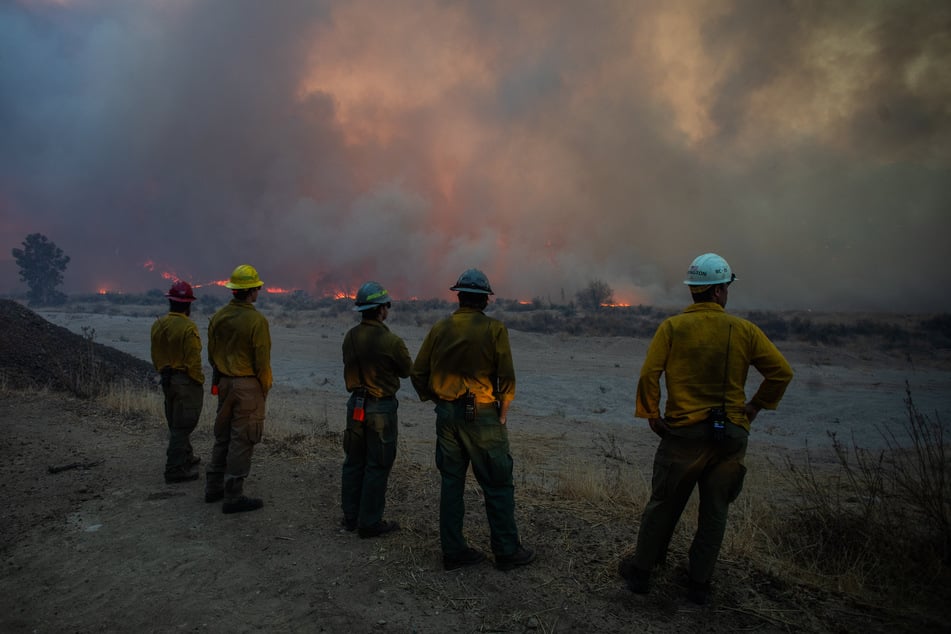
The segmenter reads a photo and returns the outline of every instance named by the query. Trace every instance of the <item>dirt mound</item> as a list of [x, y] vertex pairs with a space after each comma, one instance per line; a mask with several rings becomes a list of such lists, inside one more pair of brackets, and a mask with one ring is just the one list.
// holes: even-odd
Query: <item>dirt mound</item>
[[0, 323], [4, 324], [0, 332], [0, 379], [10, 388], [43, 388], [70, 392], [81, 397], [93, 396], [101, 392], [109, 385], [116, 382], [127, 382], [134, 385], [150, 385], [155, 383], [155, 372], [149, 363], [125, 353], [95, 342], [92, 333], [88, 336], [78, 335], [65, 328], [54, 325], [18, 303], [10, 300], [0, 300]]

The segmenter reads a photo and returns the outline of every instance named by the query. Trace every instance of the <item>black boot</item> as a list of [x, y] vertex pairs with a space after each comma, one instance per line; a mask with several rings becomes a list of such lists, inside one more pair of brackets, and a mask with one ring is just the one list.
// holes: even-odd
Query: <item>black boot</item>
[[228, 514], [253, 511], [262, 508], [264, 504], [262, 499], [254, 498], [249, 498], [243, 496], [236, 501], [232, 502], [225, 502], [222, 507], [223, 513]]
[[168, 484], [179, 483], [191, 481], [198, 479], [199, 475], [197, 472], [191, 471], [184, 468], [177, 468], [165, 473], [165, 482]]

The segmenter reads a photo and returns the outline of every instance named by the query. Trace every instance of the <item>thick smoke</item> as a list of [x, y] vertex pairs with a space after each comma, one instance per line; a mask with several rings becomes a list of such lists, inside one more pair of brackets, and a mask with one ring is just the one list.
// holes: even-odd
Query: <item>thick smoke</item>
[[567, 299], [595, 278], [609, 282], [621, 302], [678, 305], [688, 300], [680, 280], [691, 258], [708, 250], [725, 255], [741, 278], [730, 299], [735, 307], [911, 311], [948, 309], [949, 269], [942, 254], [951, 223], [951, 5], [941, 0], [906, 3], [708, 2], [532, 2], [167, 0], [23, 0], [0, 6], [0, 268], [0, 291], [20, 289], [9, 252], [29, 233], [43, 232], [73, 258], [65, 278], [68, 293], [106, 288], [131, 292], [166, 286], [162, 270], [196, 283], [224, 279], [237, 263], [254, 263], [269, 286], [323, 293], [353, 289], [366, 279], [379, 279], [398, 297], [445, 297], [458, 272], [472, 266], [484, 269], [501, 297]]

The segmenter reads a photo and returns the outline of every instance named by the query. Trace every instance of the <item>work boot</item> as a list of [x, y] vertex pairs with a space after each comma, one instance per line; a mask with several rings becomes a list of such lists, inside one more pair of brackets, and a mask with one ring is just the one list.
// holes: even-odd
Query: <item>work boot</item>
[[711, 590], [711, 584], [708, 582], [699, 582], [692, 580], [688, 580], [688, 584], [687, 599], [693, 603], [699, 605], [705, 605], [708, 601]]
[[223, 490], [211, 491], [206, 490], [205, 494], [204, 499], [206, 503], [214, 503], [220, 501], [224, 498], [224, 494]]
[[196, 480], [200, 475], [196, 472], [191, 472], [183, 468], [179, 468], [165, 473], [165, 482], [168, 484], [179, 483]]
[[341, 519], [341, 526], [348, 532], [352, 532], [356, 530], [358, 526], [357, 519], [345, 517]]
[[619, 567], [619, 574], [625, 579], [628, 589], [632, 592], [638, 594], [647, 594], [649, 591], [650, 571], [646, 571], [636, 567], [631, 557], [627, 557], [620, 562]]
[[384, 520], [370, 527], [362, 527], [358, 529], [358, 533], [361, 538], [370, 538], [377, 537], [399, 530], [399, 524], [394, 521], [388, 521]]
[[510, 570], [518, 566], [522, 566], [530, 564], [535, 558], [535, 554], [533, 550], [524, 548], [520, 543], [515, 553], [508, 555], [495, 555], [496, 568], [503, 571]]
[[224, 503], [222, 509], [223, 513], [228, 514], [253, 511], [262, 508], [264, 504], [262, 499], [254, 498], [250, 498], [242, 496], [237, 501]]
[[453, 555], [443, 555], [443, 563], [445, 571], [454, 570], [467, 566], [476, 565], [486, 560], [485, 554], [478, 550], [470, 547], [457, 554]]

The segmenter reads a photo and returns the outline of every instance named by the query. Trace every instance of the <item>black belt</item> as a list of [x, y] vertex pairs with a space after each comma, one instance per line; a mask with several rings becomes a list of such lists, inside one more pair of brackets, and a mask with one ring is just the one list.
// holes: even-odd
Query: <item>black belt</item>
[[256, 375], [229, 375], [221, 374], [220, 377], [225, 378], [235, 379], [240, 378], [256, 378]]
[[395, 396], [388, 396], [378, 397], [368, 396], [364, 398], [367, 401], [390, 401], [395, 400]]
[[[496, 400], [492, 400], [490, 401], [475, 401], [477, 406], [482, 406], [495, 405], [500, 402]], [[462, 405], [464, 405], [465, 401], [465, 396], [461, 396], [453, 400], [446, 400], [445, 402]]]

